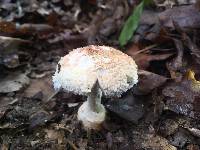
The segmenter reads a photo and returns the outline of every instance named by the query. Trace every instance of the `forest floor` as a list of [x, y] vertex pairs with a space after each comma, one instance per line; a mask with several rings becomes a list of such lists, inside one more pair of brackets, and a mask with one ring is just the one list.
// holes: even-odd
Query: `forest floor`
[[[1, 0], [0, 5], [0, 126], [0, 150], [22, 150], [39, 149], [60, 150], [64, 149], [81, 150], [105, 149], [122, 150], [146, 149], [159, 150], [200, 150], [200, 84], [198, 80], [200, 76], [200, 40], [199, 36], [200, 18], [200, 2], [191, 1], [167, 0], [160, 3], [156, 0], [145, 8], [140, 19], [140, 23], [133, 37], [126, 46], [120, 47], [118, 39], [122, 28], [125, 22], [139, 2], [134, 0], [62, 0], [41, 1], [33, 0], [28, 1], [22, 0]], [[123, 51], [135, 60], [139, 68], [139, 83], [120, 98], [103, 98], [103, 103], [107, 111], [107, 117], [101, 131], [91, 131], [90, 137], [77, 119], [77, 110], [86, 98], [61, 91], [57, 92], [53, 89], [52, 78], [57, 64], [61, 56], [68, 54], [72, 49], [92, 44], [112, 46]]]

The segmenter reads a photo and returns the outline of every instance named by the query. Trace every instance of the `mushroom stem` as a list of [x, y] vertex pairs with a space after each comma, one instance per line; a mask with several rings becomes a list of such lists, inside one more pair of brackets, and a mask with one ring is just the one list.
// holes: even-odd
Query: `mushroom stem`
[[98, 80], [97, 80], [93, 87], [91, 91], [91, 93], [89, 93], [87, 99], [89, 106], [91, 110], [91, 111], [96, 112], [98, 113], [99, 111], [99, 107], [101, 103], [102, 92], [99, 86]]

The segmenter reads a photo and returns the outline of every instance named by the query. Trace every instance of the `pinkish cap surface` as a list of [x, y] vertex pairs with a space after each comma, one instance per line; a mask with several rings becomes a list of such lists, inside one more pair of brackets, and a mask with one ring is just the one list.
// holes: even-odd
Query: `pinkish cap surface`
[[62, 88], [66, 91], [81, 95], [86, 95], [91, 92], [91, 90], [96, 81], [98, 80], [101, 89], [104, 95], [108, 97], [115, 96], [121, 96], [122, 93], [125, 92], [138, 82], [137, 66], [132, 58], [126, 54], [122, 52], [111, 47], [105, 46], [97, 46], [91, 45], [89, 46], [75, 49], [65, 56], [61, 58], [59, 62], [55, 73], [53, 77], [53, 81], [55, 89], [59, 89]]

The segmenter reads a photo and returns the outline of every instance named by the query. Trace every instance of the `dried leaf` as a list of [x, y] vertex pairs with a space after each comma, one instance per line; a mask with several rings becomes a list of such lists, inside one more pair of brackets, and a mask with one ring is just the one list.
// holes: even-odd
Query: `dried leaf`
[[24, 74], [18, 73], [14, 73], [10, 75], [1, 80], [0, 81], [0, 93], [6, 93], [18, 91], [20, 90], [29, 84], [29, 78]]
[[46, 129], [45, 131], [46, 133], [46, 137], [47, 139], [56, 140], [58, 144], [61, 144], [65, 143], [65, 139], [66, 141], [65, 137], [64, 132], [60, 131]]
[[187, 128], [189, 132], [190, 131], [192, 134], [193, 135], [197, 137], [200, 138], [200, 130], [196, 128]]
[[141, 16], [139, 25], [137, 29], [133, 38], [134, 43], [137, 43], [145, 40], [150, 41], [157, 43], [163, 43], [163, 39], [164, 41], [165, 39], [163, 35], [163, 32], [161, 32], [161, 27], [159, 22], [158, 13], [152, 10], [144, 10]]
[[189, 78], [187, 79], [185, 79], [181, 82], [173, 82], [166, 86], [164, 88], [162, 92], [165, 97], [166, 103], [167, 108], [170, 110], [175, 112], [179, 114], [182, 114], [189, 117], [194, 118], [199, 120], [200, 114], [200, 85], [199, 81], [194, 80], [194, 76], [193, 76], [190, 71]]
[[200, 11], [193, 5], [187, 5], [189, 6], [185, 6], [173, 7], [172, 9], [168, 9], [165, 11], [160, 13], [159, 16], [162, 25], [169, 28], [175, 29], [173, 22], [174, 21], [182, 28], [192, 29], [197, 28], [199, 28], [200, 24]]
[[195, 141], [195, 138], [189, 134], [187, 133], [185, 129], [179, 128], [179, 130], [170, 138], [169, 139], [170, 143], [179, 148], [179, 149], [183, 149], [186, 145], [188, 143], [192, 143], [192, 141]]
[[150, 149], [148, 148], [152, 149], [156, 149], [169, 150], [176, 150], [178, 149], [174, 146], [170, 144], [169, 144], [168, 140], [165, 139], [159, 136], [151, 136], [153, 137], [149, 137], [149, 139], [145, 139], [143, 143], [142, 144], [145, 149]]
[[138, 71], [139, 79], [139, 83], [134, 88], [134, 94], [140, 95], [144, 95], [149, 93], [154, 89], [160, 86], [166, 82], [167, 80], [167, 78], [163, 76], [150, 72], [142, 70], [140, 70]]
[[33, 130], [35, 128], [39, 126], [45, 125], [45, 124], [50, 118], [50, 116], [48, 112], [42, 110], [40, 111], [39, 111], [35, 113], [30, 116], [30, 124], [29, 129]]
[[146, 133], [136, 132], [134, 135], [134, 145], [138, 148], [133, 148], [136, 149], [144, 149], [161, 150], [176, 150], [178, 149], [174, 146], [170, 144], [168, 140], [160, 136], [148, 133]]
[[11, 22], [0, 21], [0, 33], [3, 33], [12, 34], [17, 32], [15, 24]]
[[159, 61], [164, 60], [168, 58], [173, 55], [175, 54], [171, 53], [160, 54], [156, 54], [152, 55], [154, 54], [142, 53], [137, 53], [138, 50], [139, 52], [139, 47], [136, 45], [132, 45], [126, 52], [127, 54], [133, 58], [138, 66], [139, 70], [140, 69], [146, 70], [150, 65], [150, 62], [153, 61]]
[[30, 43], [30, 41], [21, 39], [19, 38], [14, 38], [10, 37], [0, 36], [0, 47], [1, 45], [0, 53], [4, 53], [3, 54], [7, 53], [11, 53], [17, 50], [17, 49], [19, 45], [19, 44], [24, 43]]
[[179, 126], [178, 122], [174, 120], [170, 119], [164, 119], [159, 126], [161, 127], [159, 127], [159, 131], [163, 136], [164, 134], [164, 138], [165, 137], [169, 136], [175, 133]]
[[46, 101], [54, 92], [54, 90], [52, 84], [52, 80], [51, 76], [46, 76], [40, 79], [32, 79], [29, 86], [25, 91], [24, 94], [25, 92], [25, 97], [29, 97], [30, 98], [36, 95], [37, 93], [42, 92], [43, 97], [43, 101]]
[[130, 94], [125, 97], [121, 98], [117, 100], [110, 101], [106, 106], [109, 110], [115, 113], [121, 117], [132, 122], [137, 124], [139, 119], [144, 115], [144, 104], [143, 104], [141, 99], [135, 97], [131, 94]]
[[184, 44], [190, 49], [190, 52], [192, 56], [193, 57], [195, 62], [200, 65], [200, 50], [196, 44], [192, 42], [192, 41], [189, 37], [188, 35], [184, 34], [184, 38], [183, 36], [184, 40]]

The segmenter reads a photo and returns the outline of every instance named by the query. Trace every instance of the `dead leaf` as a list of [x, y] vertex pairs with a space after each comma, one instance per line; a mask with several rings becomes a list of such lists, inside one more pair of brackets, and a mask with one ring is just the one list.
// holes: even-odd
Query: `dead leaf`
[[183, 149], [188, 143], [191, 143], [195, 141], [195, 138], [189, 134], [188, 133], [185, 129], [179, 128], [179, 129], [174, 135], [169, 138], [170, 143], [179, 148], [179, 149]]
[[15, 99], [16, 98], [6, 96], [5, 98], [5, 96], [1, 96], [0, 99], [0, 108], [3, 107], [7, 107], [5, 106], [11, 105], [19, 100], [17, 98]]
[[0, 146], [1, 150], [9, 150], [9, 145], [8, 144], [4, 144], [4, 143]]
[[168, 140], [160, 136], [153, 134], [147, 133], [143, 133], [136, 131], [133, 135], [134, 143], [135, 147], [139, 147], [136, 149], [144, 149], [161, 150], [176, 150], [178, 149], [174, 146], [170, 144]]
[[194, 128], [188, 128], [190, 127], [186, 128], [189, 130], [187, 131], [190, 131], [192, 135], [196, 136], [196, 137], [200, 138], [200, 129]]
[[29, 79], [25, 74], [19, 73], [13, 73], [9, 75], [8, 76], [1, 80], [0, 81], [0, 93], [6, 93], [18, 91], [20, 90], [29, 84]]
[[3, 63], [2, 64], [7, 67], [10, 68], [15, 68], [19, 66], [20, 65], [19, 58], [18, 54], [14, 53], [12, 54], [7, 54], [2, 58], [3, 60], [2, 61]]
[[66, 139], [65, 138], [64, 132], [62, 131], [58, 131], [50, 129], [45, 129], [46, 135], [46, 137], [47, 139], [56, 140], [58, 144], [63, 144]]
[[5, 117], [6, 112], [9, 111], [10, 107], [6, 106], [8, 107], [1, 107], [0, 110], [0, 120], [4, 115]]
[[144, 10], [140, 19], [139, 25], [134, 35], [133, 39], [134, 43], [137, 43], [144, 40], [154, 41], [157, 43], [158, 43], [158, 40], [155, 41], [155, 38], [160, 39], [159, 35], [161, 30], [161, 27], [159, 22], [158, 13], [152, 10]]
[[7, 67], [10, 68], [15, 68], [19, 66], [20, 65], [18, 51], [19, 45], [23, 44], [27, 44], [31, 42], [30, 41], [21, 39], [20, 38], [16, 38], [10, 37], [0, 36], [0, 61], [2, 61], [2, 64]]
[[181, 28], [192, 29], [199, 28], [200, 24], [200, 11], [193, 5], [189, 5], [185, 6], [173, 7], [172, 9], [168, 9], [165, 11], [160, 13], [159, 16], [160, 20], [162, 25], [169, 28], [175, 29], [173, 22], [174, 20]]
[[104, 36], [107, 37], [114, 33], [115, 31], [116, 33], [117, 27], [116, 25], [115, 27], [115, 20], [112, 18], [108, 18], [103, 21], [99, 30], [99, 33]]
[[106, 107], [111, 111], [115, 113], [121, 117], [132, 122], [137, 124], [139, 119], [144, 115], [144, 104], [143, 104], [141, 99], [134, 96], [130, 93], [128, 95], [119, 99], [108, 102], [108, 104], [106, 104]]
[[199, 81], [194, 81], [193, 77], [190, 74], [189, 79], [184, 79], [183, 81], [179, 82], [172, 82], [165, 86], [162, 92], [165, 97], [166, 104], [167, 108], [168, 109], [175, 112], [179, 114], [182, 114], [189, 117], [194, 118], [198, 120], [200, 116], [200, 92], [199, 88], [200, 89]]
[[200, 148], [198, 145], [193, 144], [189, 144], [188, 146], [187, 144], [187, 150], [199, 150]]
[[177, 131], [179, 126], [178, 122], [172, 119], [163, 119], [160, 125], [159, 126], [159, 131], [163, 136], [164, 134], [164, 138], [165, 137], [169, 136], [173, 134]]
[[200, 65], [200, 50], [197, 45], [193, 42], [192, 41], [189, 37], [188, 35], [184, 34], [183, 35], [183, 39], [184, 43], [190, 50], [190, 52], [192, 56], [193, 57], [195, 62], [199, 65]]
[[76, 141], [78, 142], [77, 145], [78, 145], [80, 150], [86, 150], [87, 149], [88, 139], [82, 139], [81, 137], [80, 141]]
[[8, 35], [8, 33], [12, 34], [17, 32], [15, 24], [11, 22], [1, 21], [0, 22], [0, 33], [7, 33]]
[[167, 81], [167, 78], [163, 76], [150, 72], [143, 70], [139, 70], [138, 73], [139, 77], [139, 81], [137, 85], [135, 86], [134, 87], [134, 94], [140, 95], [144, 95], [149, 93], [154, 89], [161, 86], [163, 84]]
[[150, 65], [150, 62], [153, 61], [159, 61], [164, 60], [168, 58], [173, 55], [173, 53], [157, 54], [140, 53], [136, 53], [138, 50], [139, 52], [139, 47], [136, 45], [134, 45], [128, 49], [125, 53], [132, 57], [135, 61], [138, 66], [139, 70], [140, 69], [146, 70]]
[[30, 119], [30, 124], [29, 129], [32, 130], [39, 126], [45, 125], [47, 121], [51, 118], [49, 113], [45, 111], [41, 110], [42, 111], [39, 111], [31, 115], [29, 121]]
[[160, 150], [158, 149], [165, 150], [176, 150], [178, 149], [174, 146], [170, 144], [169, 144], [168, 140], [165, 139], [159, 136], [148, 136], [147, 134], [147, 137], [142, 144], [142, 146], [146, 149], [153, 149], [157, 150], [156, 149]]
[[50, 76], [46, 76], [40, 79], [31, 79], [29, 87], [26, 89], [24, 93], [26, 94], [23, 96], [31, 98], [32, 97], [36, 95], [37, 93], [42, 92], [43, 98], [42, 97], [43, 101], [45, 101], [55, 92], [52, 85], [52, 77]]

